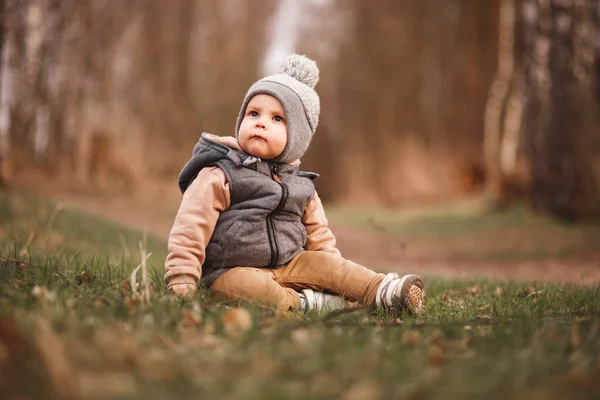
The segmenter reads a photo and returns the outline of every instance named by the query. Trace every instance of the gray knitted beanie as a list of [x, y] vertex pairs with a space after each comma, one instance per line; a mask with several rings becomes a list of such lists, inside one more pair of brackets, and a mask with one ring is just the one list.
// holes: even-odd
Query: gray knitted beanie
[[239, 128], [249, 102], [257, 94], [267, 94], [273, 96], [282, 104], [287, 122], [287, 142], [283, 152], [273, 161], [288, 163], [302, 157], [308, 147], [317, 127], [320, 110], [320, 99], [314, 88], [319, 79], [319, 69], [314, 61], [302, 55], [292, 54], [285, 59], [279, 73], [263, 78], [252, 85], [245, 96], [236, 124], [236, 137], [238, 136]]

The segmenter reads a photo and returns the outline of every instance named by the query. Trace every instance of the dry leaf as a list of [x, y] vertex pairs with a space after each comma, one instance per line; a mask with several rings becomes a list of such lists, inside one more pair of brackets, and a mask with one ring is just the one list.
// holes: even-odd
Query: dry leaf
[[39, 317], [36, 322], [36, 330], [35, 339], [37, 349], [46, 367], [47, 372], [54, 387], [58, 392], [67, 397], [76, 397], [80, 389], [77, 381], [73, 377], [78, 375], [78, 372], [74, 367], [71, 361], [67, 356], [67, 346], [65, 342], [60, 339], [52, 329], [48, 320]]
[[329, 398], [337, 395], [339, 398], [339, 394], [343, 387], [338, 376], [332, 371], [328, 372], [322, 371], [321, 373], [317, 374], [308, 382], [311, 382], [307, 392], [306, 388], [302, 392], [306, 393], [310, 393], [314, 397], [325, 397]]
[[465, 293], [475, 296], [479, 293], [480, 290], [478, 285], [474, 285], [474, 286], [466, 288], [465, 291]]
[[531, 295], [536, 293], [536, 289], [535, 288], [530, 286], [531, 287], [526, 288], [522, 288], [517, 292], [517, 296], [520, 297], [528, 297]]
[[102, 355], [102, 358], [109, 364], [115, 366], [126, 366], [132, 364], [139, 352], [140, 351], [136, 341], [132, 338], [123, 325], [110, 325], [94, 331], [93, 341]]
[[407, 331], [403, 334], [402, 339], [403, 342], [412, 347], [413, 347], [419, 344], [421, 340], [421, 336], [420, 332], [415, 330], [410, 330], [412, 331]]
[[76, 278], [76, 283], [79, 287], [80, 286], [84, 284], [88, 284], [92, 282], [96, 278], [88, 271], [83, 270]]
[[130, 284], [129, 280], [123, 280], [121, 287], [121, 294], [126, 297], [127, 296], [131, 294], [132, 292], [131, 284]]
[[438, 366], [442, 365], [445, 361], [445, 354], [442, 347], [438, 345], [433, 345], [431, 346], [430, 346], [428, 351], [427, 360], [430, 365]]
[[202, 321], [202, 317], [199, 304], [195, 302], [192, 307], [192, 309], [185, 308], [181, 310], [182, 318], [182, 325], [187, 327], [188, 326], [193, 326], [200, 325]]
[[310, 348], [320, 336], [317, 332], [308, 328], [298, 328], [293, 331], [290, 336], [293, 343], [297, 346], [304, 349]]
[[247, 309], [241, 308], [234, 308], [229, 310], [223, 315], [221, 319], [225, 333], [229, 336], [235, 337], [240, 336], [246, 332], [252, 327], [253, 323], [252, 317], [250, 313]]
[[136, 305], [140, 303], [140, 298], [138, 297], [125, 297], [124, 302], [125, 306], [128, 308], [132, 308], [136, 306]]
[[180, 342], [181, 344], [190, 348], [218, 350], [223, 348], [226, 344], [224, 339], [213, 334], [202, 331], [194, 327], [190, 327], [188, 328], [183, 328], [180, 333]]
[[363, 399], [376, 400], [381, 399], [381, 392], [379, 388], [375, 382], [362, 382], [353, 386], [344, 394], [343, 399], [346, 400], [365, 400]]
[[56, 293], [50, 291], [45, 287], [41, 287], [36, 285], [32, 290], [32, 295], [38, 299], [40, 301], [45, 301], [52, 302], [56, 300]]
[[493, 294], [496, 297], [498, 297], [502, 295], [503, 291], [503, 289], [501, 287], [497, 286], [494, 291]]
[[443, 334], [441, 330], [436, 328], [431, 334], [428, 338], [426, 342], [431, 345], [435, 344], [436, 345], [441, 346], [443, 341]]
[[456, 301], [452, 298], [454, 297], [458, 294], [457, 292], [453, 290], [449, 290], [449, 291], [443, 294], [442, 296], [442, 300], [445, 302], [449, 303], [453, 303]]
[[155, 347], [139, 353], [137, 360], [137, 364], [141, 374], [147, 381], [165, 381], [173, 378], [175, 371], [172, 358], [169, 355], [173, 353], [169, 353], [164, 349]]
[[474, 338], [471, 336], [466, 336], [459, 340], [458, 341], [456, 347], [459, 351], [465, 352], [469, 350], [474, 342]]
[[103, 372], [81, 371], [76, 371], [77, 395], [72, 396], [77, 398], [94, 399], [121, 398], [128, 398], [134, 396], [137, 392], [137, 384], [134, 378], [131, 374], [123, 372]]

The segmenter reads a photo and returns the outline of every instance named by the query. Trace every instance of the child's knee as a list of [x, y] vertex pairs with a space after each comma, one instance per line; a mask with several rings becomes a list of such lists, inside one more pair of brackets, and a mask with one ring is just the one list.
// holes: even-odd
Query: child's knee
[[224, 273], [216, 279], [211, 287], [211, 291], [218, 295], [223, 296], [229, 299], [247, 299], [256, 298], [261, 296], [268, 291], [271, 284], [272, 278], [269, 271], [256, 268], [236, 267]]

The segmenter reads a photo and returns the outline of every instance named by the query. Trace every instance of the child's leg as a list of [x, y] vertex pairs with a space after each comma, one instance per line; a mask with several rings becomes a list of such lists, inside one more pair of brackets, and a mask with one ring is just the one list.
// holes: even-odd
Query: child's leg
[[299, 294], [292, 288], [284, 287], [274, 280], [274, 270], [263, 268], [241, 267], [236, 267], [224, 273], [215, 280], [210, 289], [214, 293], [229, 300], [237, 300], [242, 299], [252, 301], [257, 301], [267, 306], [276, 308], [280, 310], [300, 310], [301, 306], [301, 302]]
[[286, 266], [272, 270], [276, 282], [282, 286], [298, 290], [306, 289], [325, 290], [342, 295], [347, 298], [365, 304], [374, 304], [378, 289], [385, 276], [339, 256], [326, 252], [304, 251], [297, 256]]

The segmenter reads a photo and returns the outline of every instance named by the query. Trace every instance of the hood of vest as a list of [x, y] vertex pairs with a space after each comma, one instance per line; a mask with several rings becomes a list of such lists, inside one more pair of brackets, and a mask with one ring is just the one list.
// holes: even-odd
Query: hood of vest
[[[214, 165], [219, 161], [225, 158], [231, 160], [237, 167], [261, 160], [226, 145], [210, 139], [210, 135], [203, 134], [193, 149], [191, 158], [185, 165], [179, 175], [178, 180], [178, 185], [181, 192], [183, 194], [202, 169]], [[313, 180], [319, 176], [318, 174], [311, 172], [298, 171], [298, 176], [305, 177]]]

